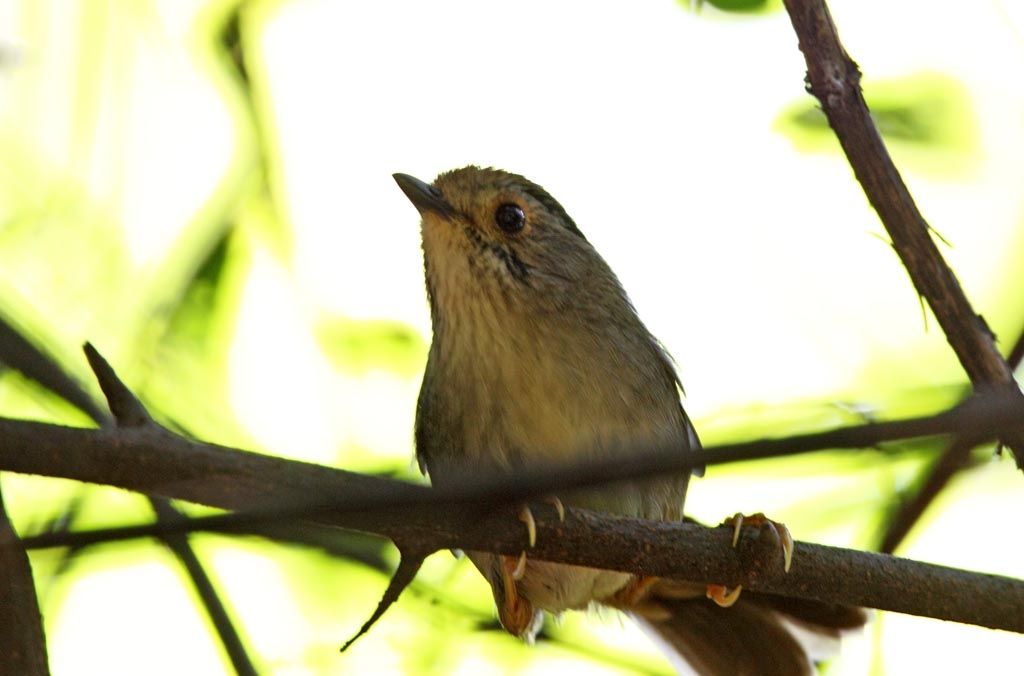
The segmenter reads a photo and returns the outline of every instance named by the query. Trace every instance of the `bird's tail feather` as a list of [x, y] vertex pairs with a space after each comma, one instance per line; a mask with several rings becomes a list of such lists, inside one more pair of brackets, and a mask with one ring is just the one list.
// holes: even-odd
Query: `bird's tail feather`
[[681, 673], [695, 673], [705, 676], [790, 676], [815, 673], [815, 662], [837, 652], [841, 632], [862, 626], [868, 617], [861, 609], [745, 591], [733, 606], [724, 609], [696, 592], [696, 587], [666, 582], [659, 584], [633, 614], [666, 653]]

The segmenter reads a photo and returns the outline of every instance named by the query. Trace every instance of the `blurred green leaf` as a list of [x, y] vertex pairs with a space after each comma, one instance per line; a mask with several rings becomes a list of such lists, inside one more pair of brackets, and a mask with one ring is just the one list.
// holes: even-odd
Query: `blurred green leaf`
[[[945, 74], [922, 72], [902, 78], [867, 82], [864, 87], [864, 93], [873, 118], [881, 134], [900, 154], [900, 159], [917, 172], [933, 175], [955, 174], [970, 170], [980, 158], [978, 125], [970, 93], [961, 82]], [[808, 96], [786, 107], [775, 121], [774, 129], [787, 137], [803, 152], [839, 152], [839, 145], [816, 99]]]
[[[237, 425], [228, 398], [227, 361], [239, 299], [243, 290], [248, 264], [247, 249], [232, 236], [235, 231], [226, 229], [225, 233], [201, 263], [175, 303], [163, 307], [161, 313], [153, 317], [145, 337], [147, 349], [141, 350], [142, 372], [141, 382], [135, 389], [160, 420], [187, 422], [189, 434], [205, 438], [214, 438], [223, 443], [248, 444], [249, 438]], [[183, 390], [191, 393], [186, 398], [180, 395]]]
[[783, 8], [781, 0], [676, 0], [686, 8], [700, 10], [706, 5], [713, 7], [721, 12], [741, 14], [752, 14], [773, 12]]
[[426, 359], [427, 345], [420, 334], [410, 327], [400, 322], [381, 320], [362, 321], [334, 317], [320, 321], [316, 327], [316, 336], [323, 351], [337, 369], [349, 373], [361, 373], [375, 369], [388, 369], [407, 376], [417, 375], [421, 372]]

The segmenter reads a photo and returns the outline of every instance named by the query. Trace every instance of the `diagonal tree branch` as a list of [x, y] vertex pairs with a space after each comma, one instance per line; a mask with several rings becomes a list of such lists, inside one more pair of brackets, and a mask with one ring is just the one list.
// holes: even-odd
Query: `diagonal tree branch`
[[[239, 676], [255, 676], [257, 672], [233, 623], [210, 578], [201, 562], [189, 543], [186, 533], [169, 533], [159, 537], [177, 558], [188, 574], [204, 607], [222, 642], [234, 669]], [[143, 428], [158, 429], [157, 425], [140, 401], [119, 378], [109, 364], [90, 343], [86, 343], [83, 348], [89, 364], [97, 378], [118, 428]], [[187, 520], [173, 505], [168, 498], [148, 496], [159, 523], [171, 523]]]
[[49, 673], [45, 638], [34, 584], [27, 554], [8, 518], [0, 496], [0, 644], [3, 648], [3, 672], [32, 676], [44, 676]]
[[[807, 79], [811, 91], [818, 99], [872, 205], [880, 216], [919, 294], [927, 300], [971, 380], [976, 386], [1006, 384], [1014, 390], [1013, 373], [1024, 358], [1024, 332], [1019, 336], [1005, 361], [999, 355], [992, 335], [983, 319], [975, 314], [955, 276], [946, 264], [929, 234], [930, 228], [917, 208], [874, 125], [860, 89], [860, 72], [840, 43], [837, 31], [823, 0], [787, 0], [786, 4], [808, 65]], [[880, 551], [893, 552], [934, 499], [967, 462], [973, 444], [954, 439], [933, 463], [919, 489], [899, 507], [880, 540]], [[1013, 444], [1018, 466], [1022, 466], [1020, 439], [1007, 438]]]
[[[959, 439], [954, 439], [926, 471], [927, 475], [916, 492], [899, 505], [880, 541], [879, 551], [891, 553], [900, 545], [929, 506], [948, 484], [956, 473], [968, 465], [972, 445]], [[1024, 359], [1024, 332], [1020, 333], [1007, 358], [1010, 368], [1016, 372]]]
[[960, 438], [955, 438], [946, 447], [941, 455], [932, 462], [924, 480], [911, 498], [899, 505], [879, 543], [879, 552], [892, 553], [906, 537], [931, 503], [948, 484], [954, 475], [966, 465], [974, 445]]
[[109, 416], [81, 386], [78, 382], [63, 369], [54, 358], [41, 350], [16, 326], [0, 314], [0, 362], [17, 371], [27, 378], [56, 394], [86, 414], [100, 426], [109, 420]]
[[[823, 0], [784, 0], [806, 62], [809, 91], [818, 99], [868, 199], [878, 214], [917, 291], [928, 303], [961, 364], [975, 387], [1001, 388], [1021, 397], [1010, 368], [997, 350], [993, 334], [982, 317], [974, 311], [956, 277], [944, 260], [930, 235], [930, 228], [917, 207], [893, 162], [872, 120], [860, 87], [860, 71], [840, 43], [836, 27]], [[1013, 452], [1019, 468], [1024, 469], [1024, 435], [1014, 433], [1003, 438]]]

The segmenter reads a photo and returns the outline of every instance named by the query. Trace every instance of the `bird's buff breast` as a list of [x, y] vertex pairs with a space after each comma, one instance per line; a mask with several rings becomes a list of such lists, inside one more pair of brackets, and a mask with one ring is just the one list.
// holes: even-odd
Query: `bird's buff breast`
[[[490, 471], [497, 469], [512, 471], [521, 466], [537, 467], [542, 462], [579, 462], [585, 467], [586, 459], [630, 451], [630, 447], [649, 443], [684, 442], [673, 393], [652, 403], [649, 388], [631, 387], [629, 373], [616, 372], [625, 365], [616, 363], [615, 355], [603, 354], [598, 358], [574, 355], [572, 350], [558, 350], [558, 340], [547, 339], [530, 346], [476, 345], [471, 353], [488, 357], [455, 366], [440, 385], [458, 388], [458, 402], [462, 456], [442, 459], [436, 473], [448, 462], [461, 471], [475, 467]], [[605, 599], [621, 589], [632, 577], [628, 574], [533, 560], [528, 555], [526, 571], [518, 583], [518, 592], [536, 607], [553, 612], [586, 607], [592, 601]], [[657, 519], [678, 519], [686, 483], [659, 481], [557, 495], [564, 504], [623, 515]], [[492, 579], [498, 563], [493, 554], [472, 551], [468, 556], [487, 578]], [[515, 357], [494, 353], [507, 347], [515, 352]]]

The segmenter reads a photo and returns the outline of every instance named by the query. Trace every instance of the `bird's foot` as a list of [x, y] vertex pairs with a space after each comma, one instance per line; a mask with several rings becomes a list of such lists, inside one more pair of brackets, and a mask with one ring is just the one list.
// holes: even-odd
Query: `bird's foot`
[[541, 615], [530, 602], [519, 594], [517, 584], [524, 574], [526, 565], [526, 552], [524, 551], [518, 557], [502, 555], [499, 559], [500, 591], [495, 587], [495, 599], [501, 624], [510, 633], [531, 642], [539, 626]]
[[[761, 513], [746, 516], [741, 513], [737, 513], [733, 516], [725, 519], [721, 525], [733, 525], [732, 547], [736, 548], [743, 525], [769, 528], [781, 543], [784, 571], [788, 572], [791, 568], [794, 546], [794, 541], [788, 528], [783, 523], [771, 520]], [[732, 588], [723, 585], [709, 584], [706, 588], [706, 596], [721, 607], [730, 607], [738, 600], [742, 590], [742, 584]]]
[[[495, 591], [496, 602], [502, 626], [510, 633], [530, 641], [540, 626], [542, 619], [542, 613], [534, 608], [531, 602], [520, 595], [516, 584], [525, 576], [527, 568], [527, 551], [523, 550], [518, 556], [499, 555], [499, 583]], [[536, 521], [529, 506], [524, 505], [520, 510], [518, 517], [526, 527], [528, 548], [534, 547], [537, 539]], [[554, 507], [558, 514], [559, 521], [565, 521], [565, 508], [557, 497], [551, 496], [543, 499]]]
[[771, 520], [761, 512], [746, 516], [741, 513], [737, 513], [733, 516], [725, 519], [721, 525], [733, 525], [732, 547], [737, 547], [742, 526], [746, 525], [758, 527], [768, 527], [778, 538], [781, 544], [784, 564], [784, 572], [789, 572], [791, 567], [794, 548], [794, 540], [788, 528], [781, 522]]
[[[528, 548], [533, 548], [536, 543], [537, 535], [535, 519], [528, 505], [524, 505], [519, 511], [519, 520], [523, 522], [527, 530]], [[520, 580], [525, 572], [527, 554], [525, 550], [517, 557], [502, 556], [503, 559], [511, 559], [515, 561], [514, 565], [510, 563], [508, 565], [515, 581]], [[560, 499], [554, 496], [549, 496], [543, 500], [555, 508], [561, 523], [565, 520], [565, 509]]]

